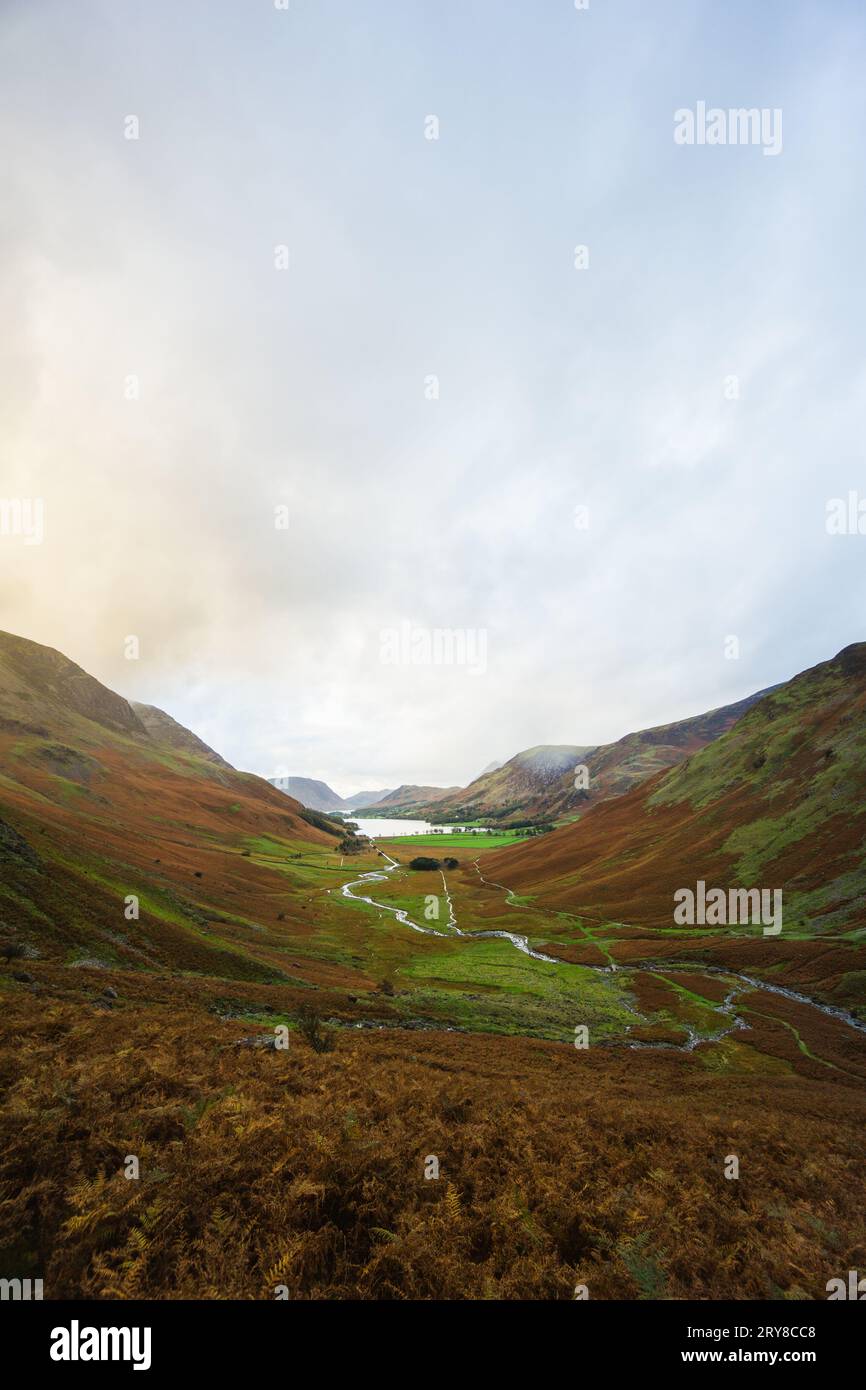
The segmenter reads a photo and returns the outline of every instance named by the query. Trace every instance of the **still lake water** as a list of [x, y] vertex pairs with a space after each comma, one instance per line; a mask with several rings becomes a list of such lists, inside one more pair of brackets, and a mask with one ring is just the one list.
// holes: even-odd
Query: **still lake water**
[[[353, 821], [358, 825], [360, 833], [373, 838], [388, 838], [400, 836], [429, 835], [437, 831], [444, 833], [463, 829], [461, 825], [441, 826], [434, 827], [430, 822], [422, 820], [356, 817], [347, 812], [345, 819]], [[484, 839], [481, 834], [478, 839]]]

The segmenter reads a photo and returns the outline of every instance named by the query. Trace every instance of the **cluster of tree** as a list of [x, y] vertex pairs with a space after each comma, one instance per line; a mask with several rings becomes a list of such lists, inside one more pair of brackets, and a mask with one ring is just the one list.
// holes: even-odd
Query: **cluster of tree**
[[300, 811], [300, 818], [312, 826], [334, 836], [340, 836], [344, 834], [345, 829], [344, 825], [319, 812], [305, 808]]
[[[556, 828], [553, 823], [537, 823], [528, 819], [509, 821], [501, 830], [521, 832], [525, 835], [545, 834]], [[433, 825], [433, 834], [447, 834], [449, 827], [468, 821], [477, 814], [477, 809], [460, 808], [446, 821]], [[492, 821], [500, 821], [512, 815], [519, 807], [512, 806], [486, 812], [486, 817]], [[461, 831], [476, 834], [498, 834], [502, 831], [493, 827], [474, 827], [470, 825], [461, 825]]]
[[339, 849], [342, 854], [347, 855], [358, 854], [365, 850], [368, 846], [368, 841], [364, 838], [360, 838], [349, 832], [339, 843]]
[[434, 871], [441, 870], [443, 867], [450, 870], [458, 867], [458, 860], [451, 857], [447, 857], [441, 861], [434, 858], [423, 856], [418, 856], [410, 861], [409, 866], [412, 870], [429, 871]]
[[[440, 824], [451, 824], [471, 821], [478, 818], [481, 813], [477, 807], [457, 807], [447, 819], [435, 818], [431, 815], [431, 821]], [[520, 802], [498, 808], [485, 809], [483, 813], [484, 818], [491, 821], [503, 821], [521, 810]], [[508, 830], [529, 827], [535, 828], [536, 823], [528, 818], [509, 822]]]
[[339, 832], [343, 836], [338, 847], [342, 853], [351, 855], [360, 853], [370, 848], [370, 842], [369, 837], [360, 834], [357, 822], [351, 821], [339, 821]]
[[489, 828], [466, 825], [454, 826], [451, 822], [441, 825], [433, 825], [431, 833], [440, 835], [454, 832], [479, 835], [496, 833]]

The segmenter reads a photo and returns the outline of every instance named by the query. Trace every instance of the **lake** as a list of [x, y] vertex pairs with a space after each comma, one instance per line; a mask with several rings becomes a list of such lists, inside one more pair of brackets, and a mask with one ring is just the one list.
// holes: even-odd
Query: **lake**
[[[435, 826], [424, 820], [356, 817], [348, 813], [344, 818], [357, 824], [360, 833], [372, 838], [420, 835], [428, 835], [440, 832], [444, 834], [464, 829], [462, 825]], [[484, 838], [479, 834], [479, 839]]]

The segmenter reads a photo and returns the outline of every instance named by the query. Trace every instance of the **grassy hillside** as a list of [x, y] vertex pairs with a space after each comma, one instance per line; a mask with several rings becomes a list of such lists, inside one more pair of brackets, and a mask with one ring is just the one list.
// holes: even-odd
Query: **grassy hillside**
[[516, 886], [533, 886], [549, 896], [576, 887], [576, 899], [590, 905], [605, 887], [612, 907], [617, 891], [626, 916], [630, 885], [640, 886], [642, 909], [631, 916], [664, 924], [669, 918], [673, 888], [697, 878], [747, 886], [758, 881], [783, 887], [792, 897], [793, 920], [855, 925], [864, 921], [863, 851], [866, 834], [866, 644], [859, 644], [791, 681], [763, 699], [724, 736], [615, 804], [599, 807], [580, 822], [487, 861], [494, 872], [505, 871]]
[[[725, 735], [677, 767], [616, 800], [599, 805], [577, 823], [482, 859], [484, 875], [502, 880], [542, 909], [558, 909], [596, 921], [671, 934], [681, 952], [683, 937], [711, 959], [731, 961], [733, 949], [741, 962], [793, 984], [807, 985], [834, 1002], [861, 1007], [866, 995], [866, 867], [866, 644], [859, 644], [792, 680], [763, 699]], [[673, 930], [674, 892], [701, 879], [712, 886], [780, 888], [784, 895], [784, 927], [780, 939], [766, 940], [758, 927]]]
[[[204, 1019], [187, 1006], [161, 1003], [101, 1016], [47, 996], [38, 1019], [20, 998], [3, 1004], [18, 1047], [0, 1056], [0, 1177], [7, 1197], [0, 1207], [0, 1273], [43, 1277], [46, 1297], [272, 1299], [281, 1284], [293, 1299], [573, 1299], [576, 1285], [586, 1284], [591, 1299], [823, 1299], [828, 1279], [866, 1262], [861, 1199], [864, 1088], [795, 1076], [785, 1061], [768, 1075], [715, 1073], [691, 1054], [578, 1051], [549, 1044], [447, 1034], [343, 1033], [331, 1053], [317, 1054], [294, 1035], [285, 1052], [243, 1046], [250, 1025]], [[739, 1155], [741, 1181], [725, 1180], [725, 1159]], [[140, 1160], [140, 1180], [125, 1178], [128, 1154]], [[425, 1178], [431, 1156], [438, 1160], [438, 1178]]]
[[[439, 819], [448, 814], [458, 820], [491, 819], [503, 825], [531, 820], [540, 822], [583, 814], [593, 804], [622, 794], [666, 768], [674, 766], [730, 729], [766, 692], [760, 692], [741, 701], [692, 718], [626, 735], [615, 743], [593, 747], [573, 745], [540, 746], [525, 751], [476, 779], [467, 787], [422, 809]], [[585, 777], [576, 778], [577, 768], [585, 768]]]
[[395, 815], [402, 813], [415, 815], [419, 806], [431, 807], [445, 801], [457, 791], [456, 787], [445, 788], [404, 784], [375, 802], [362, 805], [358, 804], [355, 808], [359, 815], [368, 811], [372, 814], [382, 814]]
[[[334, 853], [335, 838], [305, 821], [301, 807], [258, 778], [236, 771], [160, 710], [146, 725], [131, 706], [56, 652], [0, 633], [0, 939], [13, 942], [30, 957], [148, 969], [194, 970], [231, 978], [266, 979], [282, 973], [272, 940], [256, 918], [275, 919], [281, 876], [253, 860], [255, 849], [267, 840], [287, 854]], [[131, 895], [138, 899], [138, 917], [129, 916]]]

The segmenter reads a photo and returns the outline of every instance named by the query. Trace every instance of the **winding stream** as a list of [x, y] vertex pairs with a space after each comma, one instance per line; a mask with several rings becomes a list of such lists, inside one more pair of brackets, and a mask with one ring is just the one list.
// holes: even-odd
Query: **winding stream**
[[[748, 990], [767, 991], [811, 1008], [862, 1033], [866, 1033], [866, 1023], [839, 1007], [823, 1004], [788, 988], [770, 983], [730, 969], [697, 963], [672, 964], [664, 961], [639, 960], [620, 968], [614, 965], [580, 967], [602, 973], [611, 973], [619, 968], [630, 971], [653, 970], [671, 974], [682, 972], [716, 974], [741, 983], [732, 987], [722, 1002], [713, 1006], [717, 1012], [730, 1018], [730, 1025], [716, 1034], [704, 1035], [681, 1023], [689, 1035], [685, 1043], [629, 1041], [626, 1045], [632, 1049], [656, 1049], [690, 1051], [703, 1042], [716, 1042], [738, 1030], [749, 1028], [747, 1021], [735, 1013], [736, 997]], [[443, 890], [449, 911], [448, 931], [416, 923], [404, 909], [388, 905], [354, 889], [386, 881], [400, 863], [379, 849], [379, 853], [386, 862], [386, 868], [366, 872], [342, 885], [340, 895], [353, 901], [366, 903], [390, 914], [403, 925], [423, 934], [444, 938], [455, 935], [468, 940], [496, 938], [509, 940], [517, 950], [536, 960], [552, 964], [568, 963], [532, 948], [526, 936], [500, 929], [466, 932], [459, 927], [444, 873], [442, 872]], [[517, 907], [512, 889], [485, 879], [476, 860], [474, 866], [482, 883], [503, 892], [507, 906]]]
[[509, 940], [516, 949], [535, 959], [553, 964], [562, 963], [551, 957], [531, 948], [527, 937], [501, 929], [471, 932], [464, 932], [458, 926], [451, 898], [442, 873], [444, 891], [449, 909], [449, 932], [421, 925], [411, 919], [406, 911], [377, 901], [367, 895], [351, 892], [359, 885], [385, 881], [400, 864], [382, 851], [378, 851], [388, 862], [388, 869], [369, 871], [342, 886], [340, 895], [356, 901], [364, 902], [390, 913], [400, 922], [419, 932], [440, 937], [446, 937], [453, 934], [468, 939], [500, 938]]

